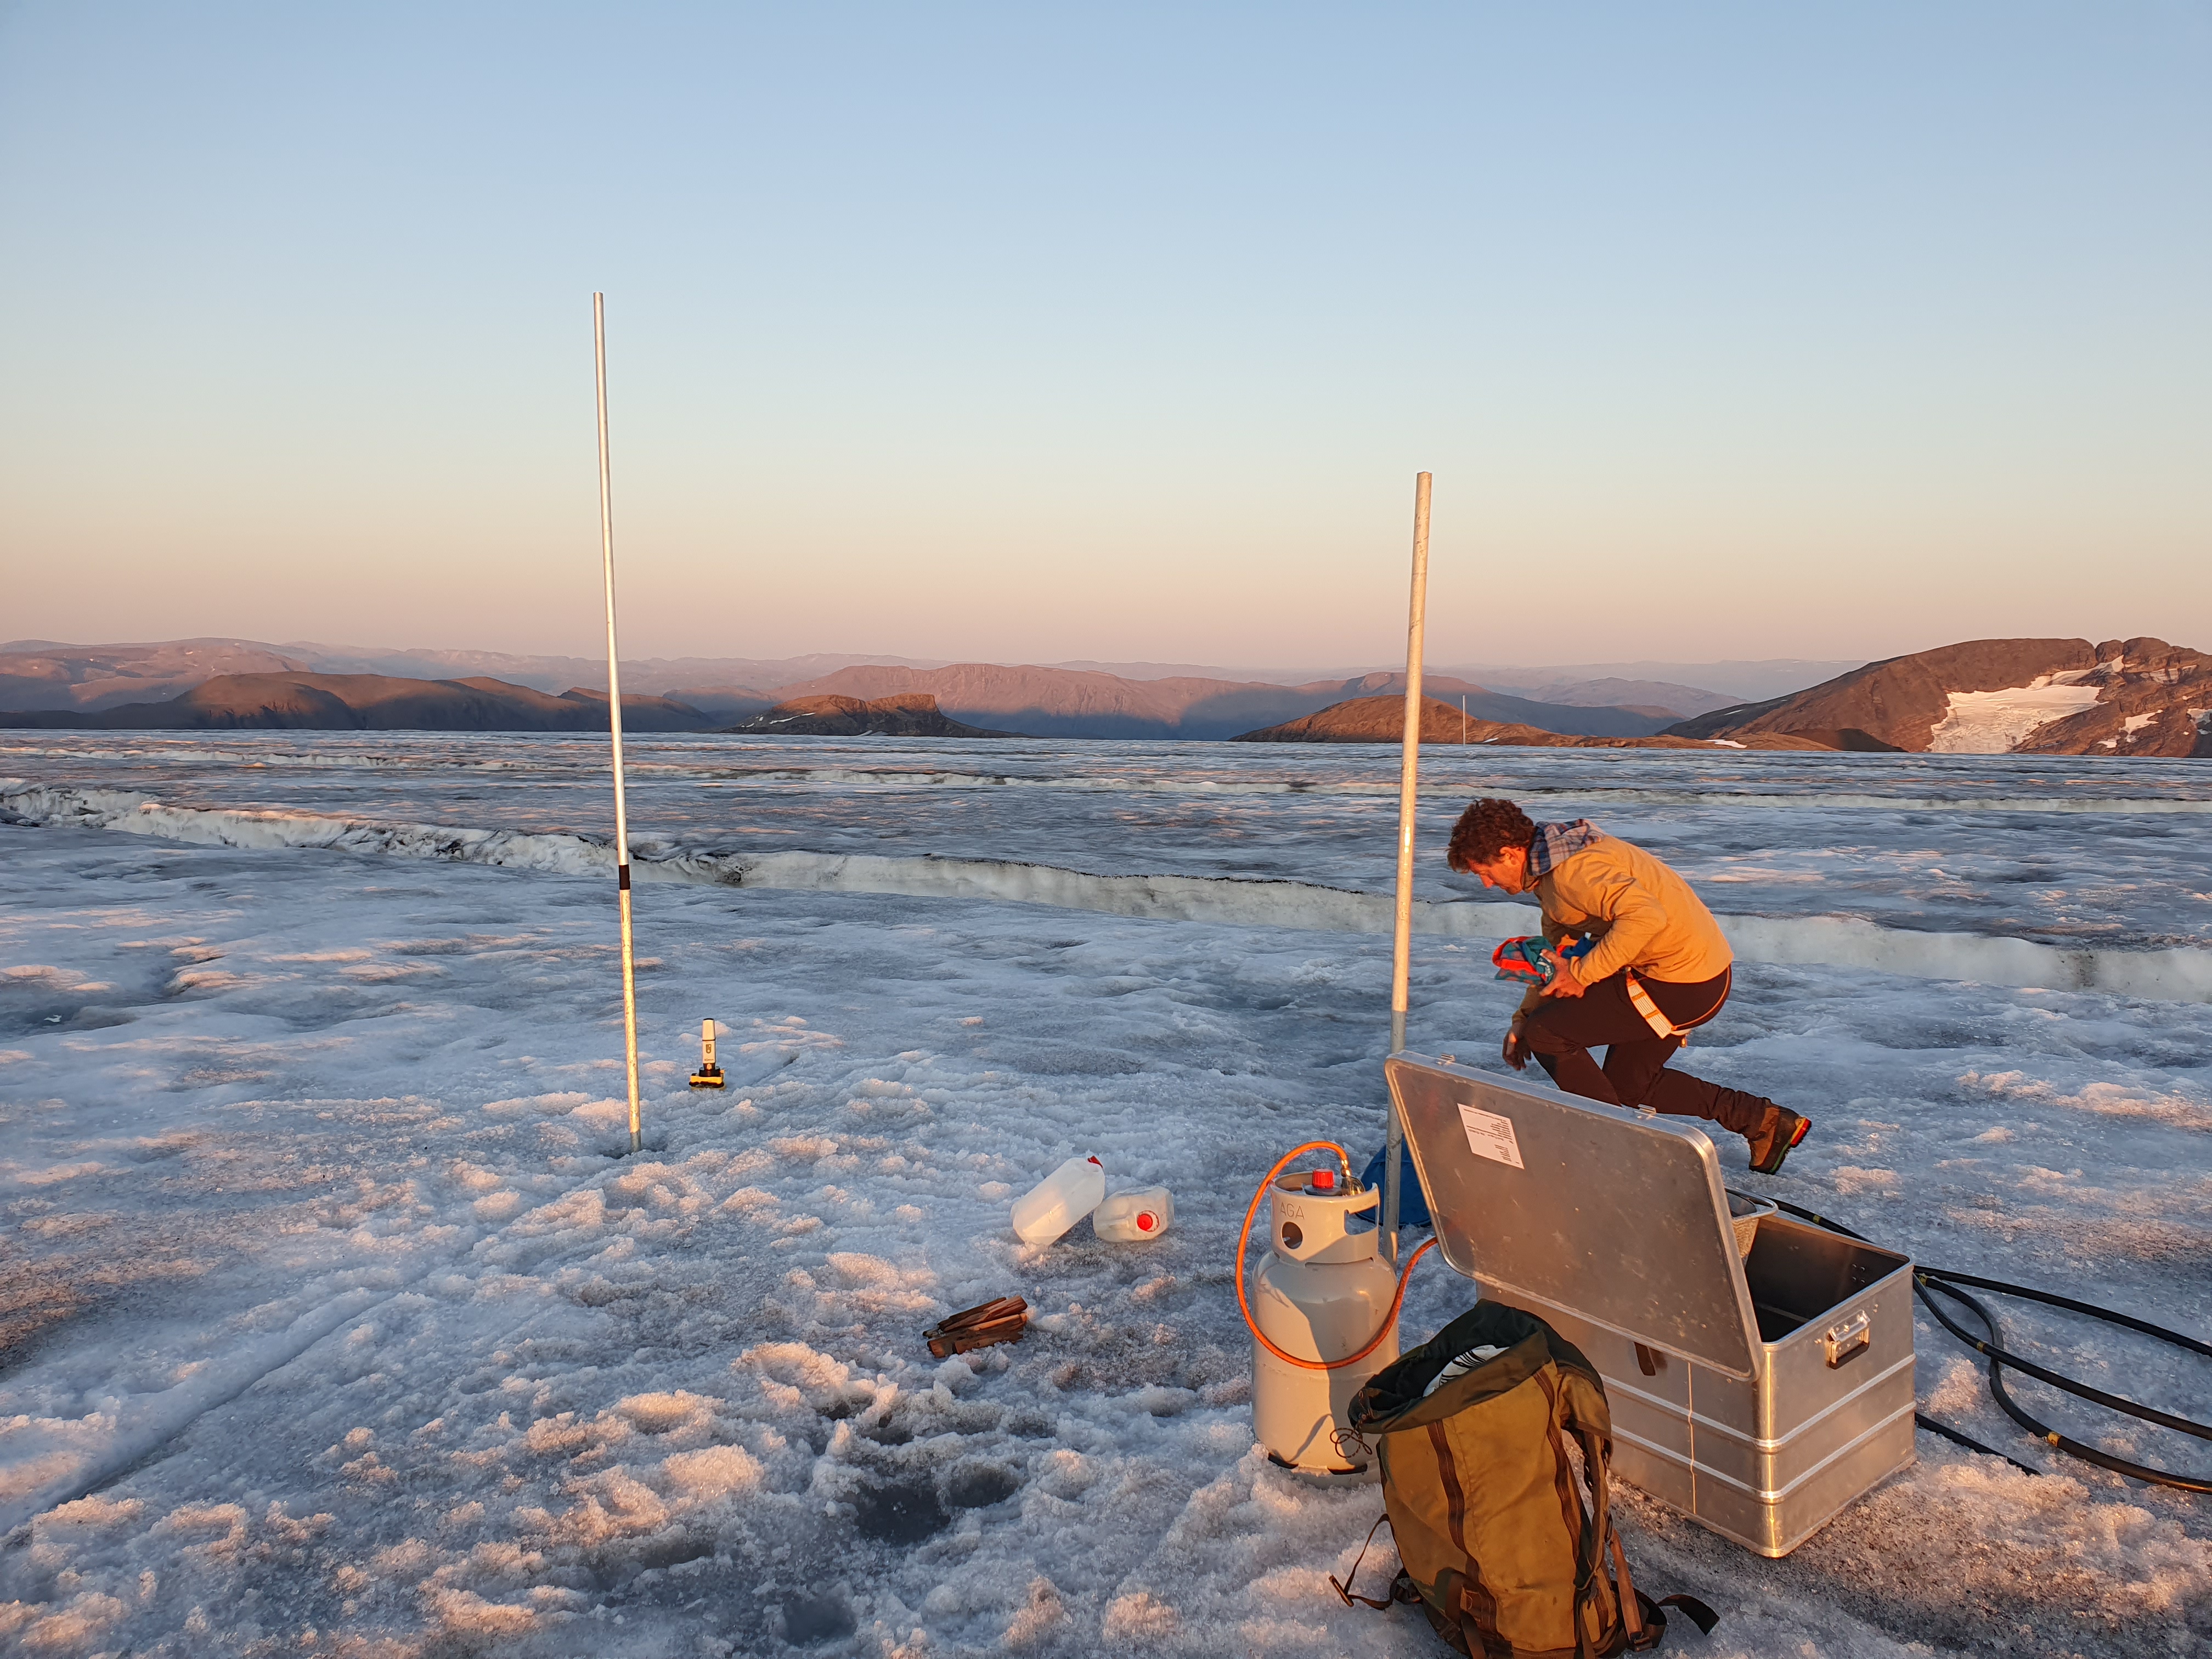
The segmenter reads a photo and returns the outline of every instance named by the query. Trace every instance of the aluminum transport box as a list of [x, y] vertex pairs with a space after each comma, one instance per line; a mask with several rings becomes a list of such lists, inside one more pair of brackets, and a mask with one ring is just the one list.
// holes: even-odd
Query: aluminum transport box
[[1764, 1556], [1784, 1556], [1847, 1504], [1912, 1460], [1915, 1401], [1911, 1275], [1909, 1258], [1770, 1212], [1759, 1217], [1749, 1256], [1740, 1258], [1719, 1162], [1699, 1121], [1620, 1109], [1410, 1054], [1387, 1060], [1386, 1073], [1447, 1262], [1477, 1283], [1481, 1297], [1535, 1312], [1581, 1349], [1602, 1376], [1612, 1412], [1616, 1475]]

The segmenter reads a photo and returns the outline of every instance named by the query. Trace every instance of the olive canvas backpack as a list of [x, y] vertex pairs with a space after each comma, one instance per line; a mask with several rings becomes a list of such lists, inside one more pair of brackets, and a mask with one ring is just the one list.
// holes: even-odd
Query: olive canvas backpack
[[1347, 1582], [1339, 1595], [1377, 1607], [1416, 1600], [1444, 1640], [1475, 1659], [1599, 1659], [1657, 1646], [1667, 1626], [1662, 1605], [1677, 1606], [1705, 1632], [1717, 1621], [1705, 1604], [1680, 1595], [1656, 1603], [1636, 1591], [1609, 1514], [1610, 1417], [1601, 1379], [1583, 1354], [1532, 1313], [1485, 1301], [1372, 1377], [1354, 1398], [1348, 1413], [1352, 1430], [1376, 1449], [1387, 1513], [1403, 1565], [1389, 1600], [1354, 1595]]

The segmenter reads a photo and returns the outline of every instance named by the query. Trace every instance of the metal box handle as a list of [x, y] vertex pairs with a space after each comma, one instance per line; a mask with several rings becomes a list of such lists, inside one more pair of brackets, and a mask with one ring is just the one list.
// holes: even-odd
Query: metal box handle
[[1827, 1366], [1832, 1370], [1868, 1351], [1871, 1343], [1871, 1327], [1869, 1312], [1863, 1310], [1829, 1328], [1821, 1340]]

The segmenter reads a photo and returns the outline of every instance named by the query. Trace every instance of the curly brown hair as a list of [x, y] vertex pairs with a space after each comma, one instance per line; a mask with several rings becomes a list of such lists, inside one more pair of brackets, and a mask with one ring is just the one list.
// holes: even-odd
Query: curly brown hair
[[1500, 798], [1477, 799], [1464, 811], [1453, 829], [1447, 851], [1447, 864], [1455, 872], [1468, 872], [1478, 865], [1489, 864], [1507, 848], [1530, 846], [1537, 832], [1534, 821], [1512, 801]]

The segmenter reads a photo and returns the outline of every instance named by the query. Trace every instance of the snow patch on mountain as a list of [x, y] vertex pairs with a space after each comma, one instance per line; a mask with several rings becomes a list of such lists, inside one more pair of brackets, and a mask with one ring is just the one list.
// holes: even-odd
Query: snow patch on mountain
[[1947, 713], [1930, 734], [1929, 752], [1963, 754], [2008, 754], [2037, 727], [2084, 711], [2098, 703], [2102, 690], [2099, 685], [2081, 684], [2078, 673], [2040, 676], [2026, 686], [1986, 692], [1950, 692]]

